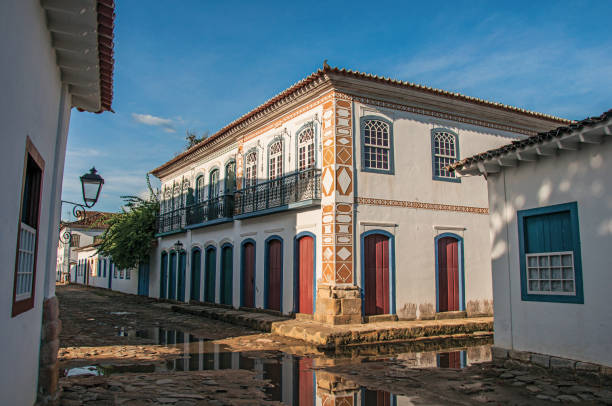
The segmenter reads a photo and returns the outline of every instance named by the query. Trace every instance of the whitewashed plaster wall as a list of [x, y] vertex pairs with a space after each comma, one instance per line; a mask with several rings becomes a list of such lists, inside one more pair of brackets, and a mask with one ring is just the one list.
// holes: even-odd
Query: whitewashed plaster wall
[[[567, 151], [513, 168], [507, 168], [500, 174], [491, 174], [488, 179], [491, 220], [492, 246], [493, 290], [495, 301], [495, 345], [499, 347], [547, 354], [612, 366], [612, 319], [610, 315], [610, 287], [612, 263], [608, 252], [612, 246], [612, 161], [612, 145], [608, 139], [601, 145], [582, 146], [579, 151]], [[521, 300], [519, 252], [518, 245], [517, 210], [529, 209], [577, 201], [581, 248], [584, 304], [538, 302]]]
[[[45, 16], [38, 0], [0, 2], [0, 32], [4, 57], [0, 63], [0, 87], [5, 97], [0, 97], [0, 118], [2, 138], [2, 150], [0, 162], [1, 179], [0, 184], [3, 193], [11, 198], [3, 199], [0, 223], [4, 227], [0, 239], [0, 250], [1, 266], [4, 271], [0, 275], [0, 340], [3, 344], [0, 359], [0, 404], [15, 405], [32, 405], [36, 398], [43, 299], [54, 297], [59, 215], [58, 203], [60, 199], [67, 131], [70, 114], [70, 102], [66, 87], [62, 87], [49, 33], [46, 28]], [[34, 308], [14, 317], [11, 316], [14, 280], [15, 258], [23, 177], [26, 136], [29, 136], [45, 162], [38, 234], [37, 269], [34, 296]]]

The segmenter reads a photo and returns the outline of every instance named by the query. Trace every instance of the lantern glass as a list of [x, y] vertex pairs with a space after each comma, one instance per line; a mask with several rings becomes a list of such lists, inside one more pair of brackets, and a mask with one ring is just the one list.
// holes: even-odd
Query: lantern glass
[[82, 187], [83, 199], [86, 207], [93, 207], [96, 203], [99, 197], [100, 192], [103, 184], [104, 184], [104, 179], [99, 175], [94, 167], [87, 173], [80, 177]]

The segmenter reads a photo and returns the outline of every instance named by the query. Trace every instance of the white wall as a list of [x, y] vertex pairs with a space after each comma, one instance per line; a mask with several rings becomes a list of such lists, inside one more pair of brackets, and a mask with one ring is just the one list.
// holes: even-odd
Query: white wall
[[[0, 118], [2, 138], [2, 158], [0, 164], [2, 191], [12, 198], [4, 199], [0, 219], [3, 229], [0, 239], [0, 256], [3, 271], [0, 275], [0, 341], [4, 344], [0, 355], [0, 403], [14, 405], [30, 405], [34, 403], [36, 395], [43, 299], [54, 295], [59, 213], [58, 203], [63, 171], [67, 127], [70, 111], [68, 97], [62, 99], [62, 87], [54, 53], [52, 49], [43, 11], [38, 1], [24, 1], [9, 1], [0, 3], [0, 31], [3, 53], [11, 56], [3, 58], [0, 64], [0, 87], [5, 96], [0, 98]], [[34, 308], [15, 317], [11, 317], [20, 200], [23, 176], [26, 136], [30, 137], [33, 143], [45, 161], [42, 196], [38, 234], [37, 267]]]
[[[565, 151], [555, 156], [542, 158], [535, 162], [523, 164], [515, 168], [506, 168], [502, 174], [490, 175], [488, 179], [491, 217], [493, 284], [495, 301], [495, 345], [504, 348], [536, 352], [599, 363], [612, 367], [612, 322], [609, 297], [612, 263], [607, 251], [612, 247], [612, 181], [610, 177], [612, 170], [612, 145], [609, 140], [600, 145], [582, 146], [579, 151]], [[577, 201], [581, 246], [584, 304], [521, 301], [519, 253], [518, 247], [517, 210], [554, 205]]]

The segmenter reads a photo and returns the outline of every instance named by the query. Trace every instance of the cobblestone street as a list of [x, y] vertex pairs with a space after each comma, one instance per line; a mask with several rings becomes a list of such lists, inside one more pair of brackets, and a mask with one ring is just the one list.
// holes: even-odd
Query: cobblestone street
[[444, 405], [448, 404], [541, 405], [564, 403], [597, 404], [612, 404], [611, 379], [588, 375], [554, 375], [542, 369], [525, 367], [508, 359], [502, 366], [491, 363], [491, 335], [468, 338], [461, 336], [380, 346], [347, 347], [331, 352], [323, 352], [301, 342], [202, 317], [172, 312], [170, 303], [161, 303], [151, 299], [70, 285], [57, 287], [62, 323], [60, 358], [60, 384], [63, 389], [61, 405], [162, 405], [291, 404]]

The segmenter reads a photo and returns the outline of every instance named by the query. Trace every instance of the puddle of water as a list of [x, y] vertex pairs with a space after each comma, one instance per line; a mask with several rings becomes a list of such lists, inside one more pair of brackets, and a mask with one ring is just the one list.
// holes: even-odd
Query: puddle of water
[[159, 328], [160, 327], [145, 329], [138, 329], [127, 327], [119, 327], [117, 331], [117, 336], [132, 338], [139, 338], [151, 340], [158, 345], [172, 345], [185, 343], [209, 341], [210, 339], [198, 337], [185, 331]]
[[111, 315], [124, 315], [133, 314], [133, 312], [127, 312], [123, 311], [125, 312], [110, 312]]
[[[202, 340], [187, 333], [174, 330], [154, 329], [154, 336], [148, 335], [144, 338], [153, 338], [159, 344], [184, 346], [184, 357], [155, 364], [119, 365], [100, 365], [68, 369], [64, 371], [65, 376], [88, 374], [108, 375], [129, 372], [146, 373], [155, 372], [239, 369], [254, 371], [259, 379], [269, 380], [271, 384], [265, 391], [269, 399], [289, 405], [338, 404], [357, 405], [379, 405], [414, 404], [416, 398], [397, 395], [383, 390], [372, 390], [343, 379], [342, 392], [331, 392], [317, 385], [318, 380], [329, 381], [331, 374], [326, 372], [313, 370], [317, 359], [284, 354], [270, 357], [254, 356], [253, 353], [230, 352], [223, 346]], [[451, 351], [405, 352], [386, 357], [384, 360], [391, 360], [409, 368], [450, 368], [459, 369], [477, 363], [491, 361], [490, 344], [470, 346]]]

